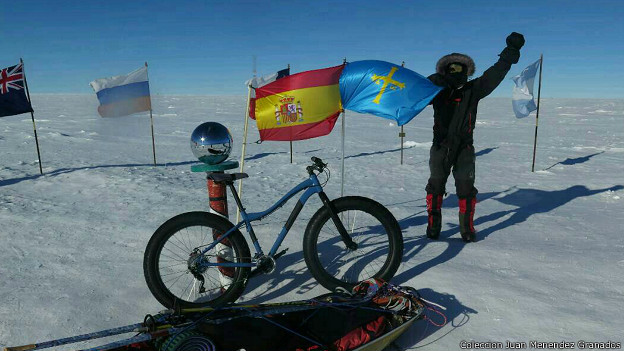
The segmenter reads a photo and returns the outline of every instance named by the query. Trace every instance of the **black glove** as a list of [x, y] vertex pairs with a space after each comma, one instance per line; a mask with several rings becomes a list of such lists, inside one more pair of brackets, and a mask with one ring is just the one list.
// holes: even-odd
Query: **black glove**
[[520, 48], [525, 44], [525, 40], [522, 34], [516, 32], [512, 32], [506, 39], [507, 47], [499, 55], [502, 60], [507, 62], [510, 64], [514, 64], [518, 62], [520, 57]]
[[520, 50], [525, 43], [525, 40], [522, 34], [516, 32], [512, 32], [506, 39], [507, 46], [515, 49]]

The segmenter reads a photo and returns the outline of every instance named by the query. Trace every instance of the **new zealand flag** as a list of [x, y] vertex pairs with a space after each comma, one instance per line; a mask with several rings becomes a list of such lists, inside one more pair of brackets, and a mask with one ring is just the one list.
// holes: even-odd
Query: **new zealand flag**
[[0, 72], [0, 117], [15, 115], [33, 111], [30, 101], [28, 101], [25, 90], [25, 80], [23, 72], [23, 64], [21, 63], [17, 65], [2, 69]]

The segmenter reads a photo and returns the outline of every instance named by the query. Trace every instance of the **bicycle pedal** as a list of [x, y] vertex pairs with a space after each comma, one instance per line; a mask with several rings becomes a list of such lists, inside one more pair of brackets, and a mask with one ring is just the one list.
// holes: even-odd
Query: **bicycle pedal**
[[287, 248], [274, 255], [273, 258], [276, 259], [277, 259], [285, 254], [288, 250], [288, 248]]

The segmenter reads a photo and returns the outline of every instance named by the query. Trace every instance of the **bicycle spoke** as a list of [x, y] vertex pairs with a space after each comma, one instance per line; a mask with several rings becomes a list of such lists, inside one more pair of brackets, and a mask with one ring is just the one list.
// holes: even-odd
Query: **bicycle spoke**
[[388, 238], [384, 228], [377, 219], [366, 212], [359, 210], [347, 210], [340, 213], [344, 225], [353, 240], [359, 247], [355, 250], [348, 250], [344, 245], [335, 225], [330, 219], [320, 228], [317, 240], [317, 252], [321, 265], [329, 274], [342, 281], [352, 283], [375, 276], [382, 268], [385, 263], [387, 255], [386, 247], [388, 242]]
[[160, 275], [163, 276], [171, 276], [169, 275], [184, 273], [185, 275], [188, 271], [188, 269], [184, 269], [186, 270], [179, 271], [163, 274]]
[[202, 235], [202, 239], [199, 246], [198, 247], [204, 246], [203, 245], [204, 242], [208, 242], [207, 239], [209, 235], [209, 230], [208, 232], [207, 230], [205, 235], [203, 234], [204, 228], [202, 225], [201, 229]]
[[356, 223], [355, 219], [357, 215], [357, 213], [356, 211], [353, 219], [353, 223], [351, 227], [351, 233], [353, 233], [355, 225], [355, 221]]
[[[192, 286], [187, 299], [189, 301], [195, 301], [199, 295], [198, 280], [194, 278]], [[191, 297], [193, 295], [197, 297], [193, 299]], [[194, 293], [197, 292], [197, 294]]]
[[163, 282], [166, 286], [167, 284], [167, 283], [175, 279], [175, 281], [170, 285], [173, 286], [177, 283], [177, 281], [183, 277], [184, 277], [184, 274], [181, 274], [183, 275], [179, 275], [176, 279], [175, 277], [170, 280], [166, 281], [168, 282]]
[[204, 275], [206, 274], [202, 275], [206, 278], [207, 278], [215, 283], [215, 285], [222, 285], [220, 280], [217, 280], [219, 279], [213, 277], [210, 275]]
[[[185, 255], [189, 255], [192, 250], [186, 250], [182, 248], [175, 244], [176, 243], [171, 242], [171, 245], [174, 246], [180, 250], [180, 251], [185, 253]], [[174, 254], [177, 254], [167, 247], [163, 247], [164, 250], [165, 248], [169, 251]], [[182, 256], [181, 255], [181, 259], [186, 260], [186, 257]]]
[[190, 284], [187, 284], [186, 288], [183, 290], [182, 291], [180, 295], [183, 296], [184, 296], [186, 292], [192, 284], [193, 285], [195, 284], [193, 283], [197, 280], [194, 278], [188, 283]]
[[185, 231], [186, 237], [186, 241], [188, 242], [188, 246], [186, 246], [187, 249], [191, 249], [192, 248], [190, 236], [188, 228], [185, 228], [184, 233]]
[[175, 252], [174, 252], [170, 249], [166, 247], [162, 249], [165, 250], [165, 249], [177, 257], [168, 256], [163, 253], [161, 253], [161, 255], [172, 260], [177, 261], [181, 261], [186, 262], [187, 260], [188, 259], [182, 256], [181, 256]]
[[[332, 230], [330, 231], [329, 231], [326, 229], [322, 229], [321, 232], [327, 234], [326, 239], [327, 237], [327, 242], [333, 241], [337, 242], [341, 242], [341, 239], [339, 234], [336, 229], [329, 228], [327, 228]], [[320, 238], [320, 233], [319, 235], [319, 240]]]
[[327, 266], [328, 268], [333, 266], [339, 263], [341, 263], [343, 262], [342, 258], [348, 255], [348, 252], [345, 252], [345, 254], [341, 256], [336, 256], [334, 260], [330, 261], [328, 265]]
[[173, 267], [180, 266], [182, 265], [186, 267], [187, 263], [185, 262], [181, 263], [177, 263], [167, 266], [160, 267], [161, 270], [169, 269]]
[[[173, 236], [180, 245], [182, 247], [176, 246], [178, 247], [182, 250], [185, 251], [189, 251], [189, 248], [187, 243], [185, 239], [185, 233], [189, 232], [187, 228], [185, 228], [184, 231], [181, 231], [177, 233]], [[173, 241], [172, 244], [174, 244]]]

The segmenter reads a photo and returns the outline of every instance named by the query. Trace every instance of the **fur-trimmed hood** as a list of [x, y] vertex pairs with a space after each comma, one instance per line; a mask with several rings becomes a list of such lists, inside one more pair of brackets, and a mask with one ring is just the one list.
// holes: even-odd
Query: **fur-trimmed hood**
[[446, 55], [439, 59], [436, 65], [436, 72], [439, 74], [444, 75], [447, 66], [452, 63], [460, 63], [466, 66], [468, 72], [468, 76], [472, 76], [474, 73], [476, 68], [473, 59], [468, 56], [464, 54], [458, 53], [453, 53]]

